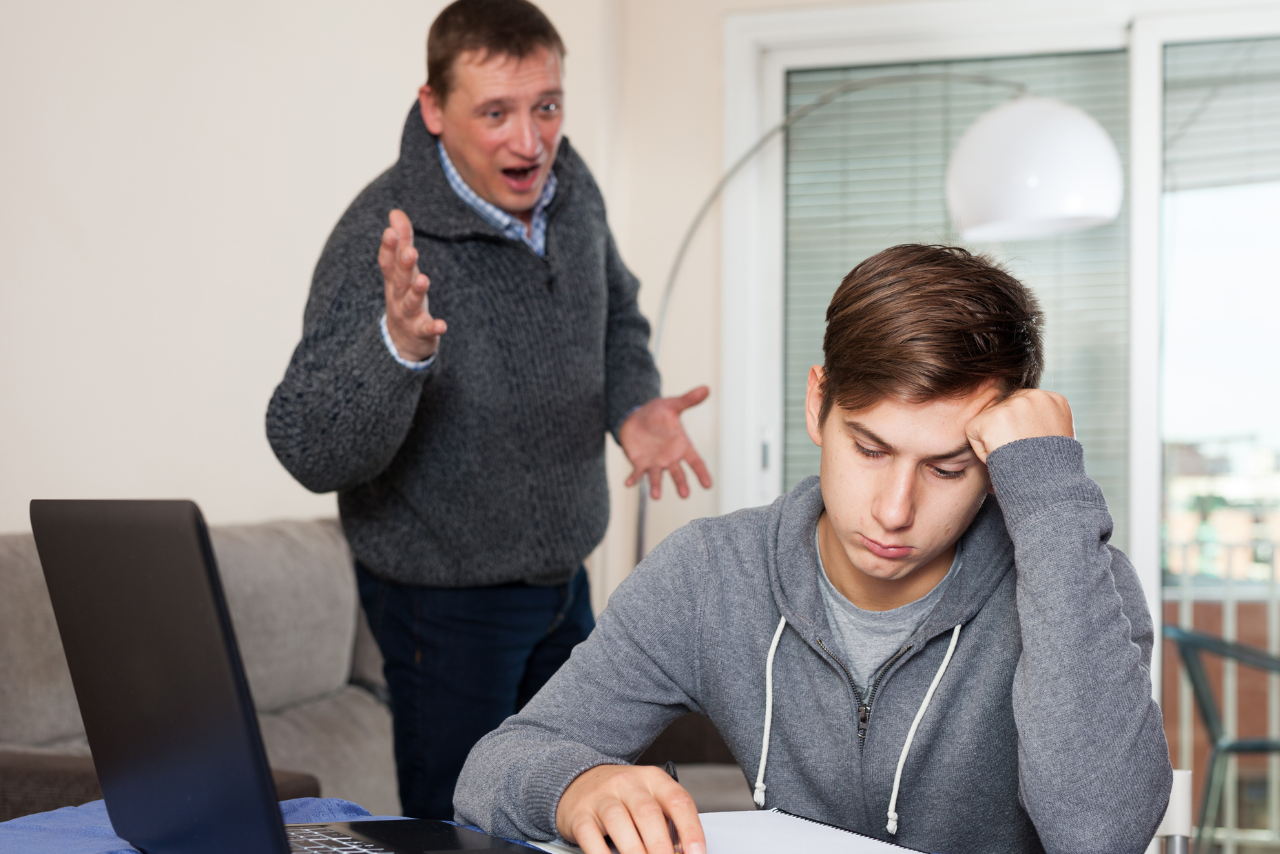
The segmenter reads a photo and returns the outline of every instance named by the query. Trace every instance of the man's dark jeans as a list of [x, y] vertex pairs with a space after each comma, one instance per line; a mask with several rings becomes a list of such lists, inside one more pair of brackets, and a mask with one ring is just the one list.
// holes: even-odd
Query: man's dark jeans
[[542, 587], [520, 583], [484, 588], [433, 588], [399, 584], [377, 578], [357, 561], [356, 572], [361, 602], [385, 660], [384, 671], [390, 691], [399, 789], [404, 815], [419, 818], [453, 819], [453, 790], [467, 755], [476, 742], [522, 707], [536, 693], [594, 627], [587, 576], [582, 566], [568, 584]]

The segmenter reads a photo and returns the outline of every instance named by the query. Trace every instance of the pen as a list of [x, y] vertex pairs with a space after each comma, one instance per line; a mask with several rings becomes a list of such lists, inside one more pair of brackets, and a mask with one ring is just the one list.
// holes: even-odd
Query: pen
[[[678, 833], [672, 820], [668, 815], [667, 820], [668, 828], [674, 850], [674, 854], [683, 854], [683, 852]], [[678, 777], [674, 763], [669, 760], [665, 763], [664, 768], [671, 778], [678, 783]]]

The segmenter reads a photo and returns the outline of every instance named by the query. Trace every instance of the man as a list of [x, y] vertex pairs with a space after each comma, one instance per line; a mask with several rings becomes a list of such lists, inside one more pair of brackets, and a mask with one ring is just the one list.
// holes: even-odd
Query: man
[[927, 852], [1141, 852], [1163, 815], [1172, 779], [1168, 753], [1148, 671], [1154, 631], [1135, 572], [1123, 554], [1107, 544], [1112, 524], [1100, 490], [1086, 475], [1066, 399], [1036, 388], [1043, 364], [1037, 307], [1032, 294], [1000, 268], [959, 248], [896, 246], [861, 263], [843, 280], [828, 310], [823, 365], [810, 371], [805, 411], [810, 438], [821, 447], [821, 471], [769, 506], [694, 522], [667, 538], [615, 592], [594, 633], [530, 704], [475, 746], [461, 777], [454, 803], [460, 818], [501, 836], [574, 841], [590, 854], [605, 854], [607, 835], [622, 854], [672, 854], [668, 815], [687, 854], [705, 853], [705, 840], [690, 796], [659, 769], [628, 765], [669, 721], [689, 709], [712, 719], [754, 786], [755, 801]]
[[673, 399], [658, 398], [659, 377], [647, 348], [649, 327], [636, 306], [637, 283], [620, 258], [606, 222], [603, 200], [583, 161], [563, 137], [562, 41], [547, 18], [526, 0], [459, 0], [439, 14], [428, 37], [428, 79], [405, 123], [400, 160], [362, 192], [335, 227], [316, 269], [301, 339], [267, 412], [267, 433], [278, 458], [299, 481], [316, 492], [337, 490], [343, 527], [355, 556], [360, 597], [384, 656], [392, 704], [400, 795], [406, 816], [450, 818], [454, 782], [470, 747], [531, 697], [594, 626], [583, 560], [603, 537], [608, 517], [604, 435], [612, 431], [634, 466], [628, 486], [646, 473], [655, 499], [665, 470], [685, 497], [687, 463], [705, 488], [711, 478], [681, 427], [679, 413], [707, 397], [705, 387]]

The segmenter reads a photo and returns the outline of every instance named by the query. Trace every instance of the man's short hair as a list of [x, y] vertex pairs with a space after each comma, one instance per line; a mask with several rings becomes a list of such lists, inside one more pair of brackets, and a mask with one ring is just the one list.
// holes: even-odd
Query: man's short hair
[[913, 403], [967, 394], [992, 379], [1006, 396], [1016, 390], [1038, 387], [1043, 367], [1040, 306], [1034, 294], [993, 260], [956, 247], [906, 244], [888, 248], [858, 264], [843, 280], [830, 302], [823, 345], [825, 374], [820, 422], [824, 422], [834, 404], [851, 411], [862, 409], [890, 396]]
[[427, 42], [427, 82], [440, 105], [444, 104], [452, 87], [452, 75], [455, 62], [462, 53], [480, 50], [483, 59], [493, 56], [510, 56], [520, 61], [542, 47], [554, 51], [563, 59], [566, 51], [558, 32], [542, 11], [528, 0], [456, 0], [439, 14], [430, 27]]

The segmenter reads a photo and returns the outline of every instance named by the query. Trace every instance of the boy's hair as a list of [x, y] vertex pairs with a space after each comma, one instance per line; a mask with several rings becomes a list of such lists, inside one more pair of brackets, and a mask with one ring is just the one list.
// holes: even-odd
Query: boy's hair
[[556, 29], [539, 8], [527, 0], [457, 0], [440, 12], [430, 27], [427, 40], [427, 81], [438, 103], [443, 106], [452, 87], [452, 74], [455, 62], [462, 53], [481, 50], [483, 57], [508, 56], [521, 60], [541, 47], [554, 51], [563, 59], [567, 51]]
[[989, 258], [956, 247], [904, 244], [887, 249], [859, 263], [843, 280], [830, 302], [823, 345], [825, 374], [820, 424], [834, 405], [853, 411], [870, 406], [889, 395], [913, 403], [970, 393], [989, 380], [995, 380], [1004, 395], [1020, 389], [1037, 387], [1043, 368], [1040, 307], [1034, 293]]

